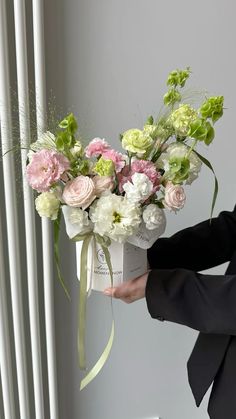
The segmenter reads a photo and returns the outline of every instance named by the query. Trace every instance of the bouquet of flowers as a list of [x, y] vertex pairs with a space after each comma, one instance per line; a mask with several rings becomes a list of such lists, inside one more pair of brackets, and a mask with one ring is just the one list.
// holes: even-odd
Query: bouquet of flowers
[[[31, 187], [38, 192], [35, 203], [39, 215], [51, 218], [58, 230], [61, 213], [63, 213], [68, 237], [83, 244], [79, 249], [80, 261], [81, 296], [80, 304], [85, 307], [87, 283], [88, 250], [93, 240], [101, 251], [112, 281], [114, 259], [110, 250], [112, 245], [121, 246], [128, 243], [142, 249], [147, 249], [164, 232], [166, 223], [164, 210], [178, 211], [184, 206], [186, 199], [184, 187], [191, 184], [198, 176], [203, 162], [214, 172], [210, 162], [196, 151], [198, 144], [203, 142], [208, 146], [214, 140], [214, 124], [223, 114], [223, 96], [206, 97], [197, 109], [184, 101], [182, 91], [190, 74], [190, 68], [173, 71], [169, 74], [167, 81], [168, 90], [163, 99], [163, 110], [156, 121], [151, 115], [142, 128], [128, 129], [119, 136], [122, 150], [116, 151], [105, 139], [95, 138], [85, 147], [77, 134], [77, 121], [72, 113], [60, 122], [57, 132], [45, 132], [36, 142], [32, 143], [29, 154], [29, 160], [26, 170], [26, 176]], [[217, 181], [215, 177], [215, 189], [212, 205], [213, 210], [217, 192]], [[96, 273], [92, 269], [92, 276]], [[134, 270], [136, 277], [138, 272]]]

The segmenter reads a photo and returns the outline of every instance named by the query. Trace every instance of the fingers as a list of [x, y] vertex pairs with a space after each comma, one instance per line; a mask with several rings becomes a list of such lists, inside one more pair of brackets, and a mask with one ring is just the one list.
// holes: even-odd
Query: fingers
[[133, 302], [142, 298], [144, 298], [145, 294], [145, 290], [147, 279], [148, 273], [145, 274], [135, 279], [134, 279], [123, 282], [122, 284], [116, 287], [110, 287], [104, 290], [104, 294], [121, 300], [127, 303], [129, 303]]
[[115, 297], [115, 294], [114, 296], [116, 289], [115, 287], [111, 287], [106, 289], [103, 291], [103, 295], [104, 293], [105, 295]]

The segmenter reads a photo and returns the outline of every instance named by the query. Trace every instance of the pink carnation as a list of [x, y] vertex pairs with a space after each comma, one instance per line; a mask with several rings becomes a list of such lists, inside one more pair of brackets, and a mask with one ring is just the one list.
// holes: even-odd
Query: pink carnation
[[157, 185], [157, 182], [159, 185], [160, 174], [157, 170], [155, 165], [153, 162], [144, 160], [136, 160], [131, 164], [131, 168], [132, 174], [133, 174], [137, 172], [140, 173], [144, 173], [150, 180], [153, 184], [153, 185]]
[[105, 159], [109, 159], [113, 161], [115, 165], [115, 169], [116, 173], [118, 173], [124, 168], [125, 164], [125, 156], [124, 156], [120, 153], [112, 149], [105, 151], [102, 155], [103, 158]]
[[110, 147], [108, 143], [103, 139], [99, 138], [94, 138], [88, 145], [85, 149], [85, 153], [86, 157], [90, 158], [91, 157], [97, 157], [105, 152], [110, 149]]
[[118, 177], [119, 181], [119, 188], [120, 192], [123, 192], [123, 186], [125, 182], [131, 181], [131, 178], [134, 173], [144, 173], [149, 179], [153, 184], [153, 189], [152, 193], [156, 192], [159, 188], [161, 175], [160, 174], [157, 170], [155, 165], [153, 162], [144, 160], [136, 160], [131, 163], [131, 168], [129, 171], [129, 166], [125, 166], [121, 173], [120, 173]]
[[70, 168], [70, 162], [64, 155], [52, 150], [43, 149], [33, 154], [30, 163], [27, 165], [26, 172], [27, 179], [31, 187], [39, 192], [44, 192], [48, 191], [53, 184], [58, 181], [64, 172]]
[[128, 165], [127, 164], [119, 174], [118, 172], [117, 179], [118, 177], [119, 187], [118, 185], [120, 193], [124, 192], [123, 187], [123, 186], [126, 182], [131, 181], [131, 177], [132, 175]]

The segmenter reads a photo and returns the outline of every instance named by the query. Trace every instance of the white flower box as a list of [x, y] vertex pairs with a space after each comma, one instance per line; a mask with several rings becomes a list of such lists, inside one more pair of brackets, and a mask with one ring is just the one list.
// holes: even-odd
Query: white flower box
[[[109, 248], [109, 249], [113, 271], [113, 285], [116, 286], [126, 280], [135, 278], [147, 272], [147, 251], [129, 243], [121, 244], [113, 241]], [[88, 251], [87, 276], [88, 285], [86, 289], [94, 289], [92, 290], [102, 291], [106, 288], [111, 286], [111, 280], [108, 267], [106, 263], [105, 256], [101, 247], [99, 244], [92, 240], [90, 243]], [[82, 241], [76, 243], [77, 277], [80, 278], [80, 257], [82, 246]]]

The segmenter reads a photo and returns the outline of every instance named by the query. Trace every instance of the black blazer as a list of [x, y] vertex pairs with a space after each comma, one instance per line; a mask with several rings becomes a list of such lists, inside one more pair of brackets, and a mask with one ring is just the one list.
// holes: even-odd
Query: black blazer
[[[148, 258], [151, 269], [148, 278], [146, 289], [147, 306], [152, 317], [161, 320], [166, 320], [188, 326], [201, 332], [198, 337], [188, 363], [188, 372], [189, 382], [198, 407], [209, 386], [214, 382], [208, 406], [208, 412], [211, 419], [236, 419], [236, 205], [232, 212], [224, 211], [210, 222], [208, 220], [181, 231], [169, 238], [160, 238], [148, 252]], [[200, 271], [228, 262], [230, 262], [225, 275], [217, 275], [199, 274]]]

